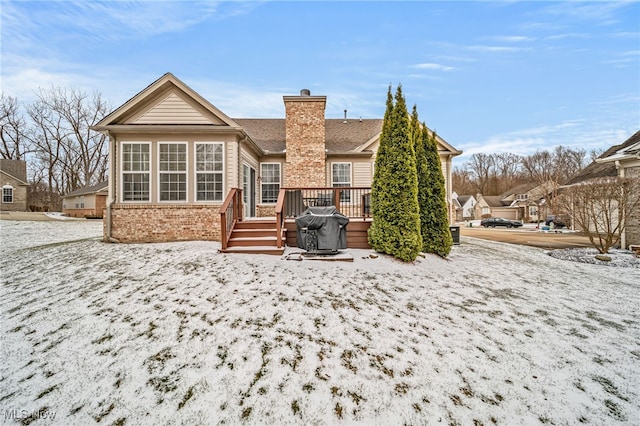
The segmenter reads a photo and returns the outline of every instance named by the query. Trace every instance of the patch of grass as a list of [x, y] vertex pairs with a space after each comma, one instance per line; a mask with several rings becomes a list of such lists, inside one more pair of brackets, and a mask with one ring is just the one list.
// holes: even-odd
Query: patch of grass
[[104, 417], [108, 416], [115, 407], [115, 403], [111, 403], [107, 408], [100, 413], [98, 415], [94, 416], [94, 420], [98, 423], [101, 422]]
[[126, 418], [124, 417], [120, 417], [122, 418], [118, 418], [111, 426], [124, 426], [126, 423]]
[[91, 343], [96, 344], [101, 344], [112, 339], [114, 336], [110, 334], [107, 334], [97, 339], [92, 341]]
[[601, 376], [593, 376], [592, 378], [595, 382], [599, 383], [606, 392], [617, 397], [622, 400], [628, 402], [628, 398], [620, 394], [617, 388], [613, 383], [613, 382], [606, 378]]
[[59, 384], [56, 384], [46, 389], [39, 393], [36, 399], [40, 399], [45, 396], [57, 389], [59, 386]]
[[360, 395], [354, 392], [348, 391], [347, 392], [348, 396], [351, 397], [351, 398], [356, 405], [359, 405], [361, 401], [366, 401], [366, 399]]
[[191, 386], [187, 391], [178, 405], [178, 410], [182, 409], [187, 402], [193, 397], [194, 393], [194, 386]]
[[343, 417], [343, 407], [338, 403], [335, 404], [334, 411], [335, 415], [340, 419], [344, 418]]
[[357, 372], [357, 367], [353, 365], [352, 361], [354, 357], [354, 353], [350, 350], [345, 350], [341, 355], [341, 361], [343, 366], [355, 373]]
[[250, 416], [252, 409], [252, 407], [248, 407], [244, 409], [241, 414], [241, 419], [243, 420], [247, 420]]
[[165, 363], [170, 359], [175, 357], [171, 351], [171, 348], [167, 347], [157, 353], [151, 356], [145, 360], [144, 364], [147, 364], [149, 373], [152, 374], [158, 370], [164, 369]]
[[613, 328], [618, 331], [625, 331], [626, 328], [622, 325], [612, 321], [604, 319], [599, 316], [597, 312], [593, 311], [587, 311], [586, 314], [587, 318], [597, 321], [600, 325], [611, 328]]
[[407, 393], [409, 389], [409, 385], [406, 383], [402, 382], [395, 385], [394, 389], [396, 393], [403, 395]]
[[294, 400], [291, 404], [292, 411], [294, 415], [298, 415], [300, 413], [300, 409], [299, 404], [297, 400]]
[[304, 391], [307, 393], [311, 393], [311, 391], [315, 390], [315, 388], [312, 383], [307, 383], [302, 386], [303, 391]]

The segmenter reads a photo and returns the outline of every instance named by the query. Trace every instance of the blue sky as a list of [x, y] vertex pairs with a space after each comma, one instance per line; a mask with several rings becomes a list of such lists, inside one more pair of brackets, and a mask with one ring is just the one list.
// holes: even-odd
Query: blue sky
[[166, 72], [171, 72], [231, 117], [254, 118], [284, 117], [283, 95], [296, 95], [304, 87], [316, 95], [327, 95], [327, 118], [341, 118], [347, 108], [349, 117], [378, 118], [383, 117], [387, 89], [401, 84], [409, 107], [417, 105], [420, 118], [458, 149], [466, 151], [455, 162], [459, 165], [475, 153], [511, 152], [524, 155], [561, 145], [587, 149], [604, 148], [621, 142], [640, 129], [640, 1], [547, 2], [385, 1], [303, 1], [225, 2], [203, 1], [1, 1], [1, 92], [29, 103], [39, 88], [74, 87], [90, 93], [97, 91], [116, 108]]

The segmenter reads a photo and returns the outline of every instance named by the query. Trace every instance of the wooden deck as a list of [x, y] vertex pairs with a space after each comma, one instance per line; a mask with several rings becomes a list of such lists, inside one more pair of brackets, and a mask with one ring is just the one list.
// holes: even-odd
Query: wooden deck
[[297, 230], [295, 217], [300, 214], [308, 207], [335, 206], [338, 211], [349, 218], [347, 226], [347, 248], [370, 249], [368, 241], [368, 230], [372, 222], [370, 215], [370, 188], [281, 188], [275, 210], [275, 218], [254, 218], [242, 220], [242, 193], [240, 189], [234, 188], [228, 195], [220, 211], [221, 219], [221, 227], [222, 253], [256, 253], [281, 255], [286, 247], [297, 247]]

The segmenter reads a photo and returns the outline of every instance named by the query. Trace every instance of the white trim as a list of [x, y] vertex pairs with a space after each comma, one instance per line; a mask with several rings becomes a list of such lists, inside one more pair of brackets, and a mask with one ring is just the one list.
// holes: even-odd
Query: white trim
[[[353, 176], [354, 170], [353, 172], [354, 167], [352, 162], [330, 162], [330, 173], [331, 177], [330, 181], [331, 183], [331, 187], [335, 187], [336, 181], [335, 183], [333, 177], [334, 175], [333, 170], [333, 166], [336, 165], [345, 164], [349, 165], [349, 181], [347, 187], [353, 187]], [[347, 203], [351, 203], [354, 201], [351, 197], [351, 190], [346, 192], [342, 193], [340, 202]], [[348, 195], [349, 199], [342, 199], [342, 195]], [[344, 184], [344, 182], [337, 182], [341, 184]]]
[[[192, 172], [193, 180], [193, 201], [196, 203], [223, 203], [226, 196], [225, 190], [226, 186], [226, 147], [224, 142], [220, 141], [194, 141], [193, 146], [193, 174]], [[198, 173], [217, 173], [219, 172], [204, 171], [199, 172], [197, 169], [197, 145], [221, 145], [222, 161], [222, 169], [219, 173], [222, 175], [222, 181], [221, 200], [198, 200], [198, 184], [197, 177]]]
[[[152, 170], [153, 166], [152, 157], [152, 143], [149, 141], [119, 141], [119, 164], [118, 168], [119, 172], [119, 202], [128, 204], [145, 203], [150, 203], [152, 198], [151, 196], [152, 184]], [[149, 149], [148, 152], [149, 158], [148, 162], [149, 166], [149, 170], [145, 172], [143, 171], [128, 171], [125, 173], [147, 173], [149, 177], [149, 181], [148, 200], [124, 200], [124, 178], [125, 172], [123, 168], [124, 158], [124, 151], [123, 146], [125, 144], [147, 145]]]
[[[168, 204], [187, 203], [189, 199], [189, 143], [185, 141], [158, 141], [157, 144], [156, 174], [157, 178], [157, 202], [160, 204]], [[185, 154], [185, 171], [161, 171], [160, 167], [161, 159], [161, 145], [183, 145], [186, 147]], [[161, 200], [161, 180], [160, 178], [162, 174], [185, 174], [185, 200]]]
[[[5, 204], [13, 204], [15, 200], [15, 189], [12, 185], [8, 184], [7, 184], [2, 187], [2, 203]], [[5, 201], [4, 198], [5, 197], [4, 190], [6, 189], [10, 189], [11, 191], [11, 201]]]
[[[263, 183], [262, 174], [262, 165], [277, 165], [279, 169], [279, 182], [278, 180], [279, 189], [282, 188], [282, 171], [283, 167], [281, 162], [260, 162], [259, 165], [260, 173], [259, 177], [260, 195], [260, 204], [271, 205], [275, 205], [277, 202], [277, 195], [276, 197], [276, 201], [272, 203], [268, 202], [264, 202], [262, 198], [263, 194], [262, 187]], [[273, 184], [276, 182], [269, 182], [269, 184]]]

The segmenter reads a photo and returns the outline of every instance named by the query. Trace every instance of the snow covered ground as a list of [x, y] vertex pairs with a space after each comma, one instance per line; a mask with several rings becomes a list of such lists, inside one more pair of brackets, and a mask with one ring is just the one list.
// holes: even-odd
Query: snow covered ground
[[637, 267], [592, 265], [555, 258], [538, 249], [466, 238], [454, 248], [448, 260], [428, 256], [408, 265], [366, 250], [350, 250], [355, 262], [287, 261], [275, 256], [218, 254], [218, 243], [200, 242], [134, 245], [100, 243], [101, 223], [85, 221], [27, 222], [0, 221], [1, 286], [0, 417], [5, 423], [78, 425], [249, 424], [354, 424], [553, 425], [578, 424], [607, 425], [640, 424], [640, 271]]

